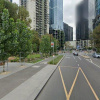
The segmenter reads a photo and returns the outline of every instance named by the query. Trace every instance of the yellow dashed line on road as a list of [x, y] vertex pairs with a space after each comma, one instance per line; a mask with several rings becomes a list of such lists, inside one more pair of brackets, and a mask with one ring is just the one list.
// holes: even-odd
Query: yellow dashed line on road
[[83, 71], [80, 67], [70, 67], [71, 66], [67, 67], [69, 66], [65, 67], [67, 66], [61, 66], [62, 67], [70, 68], [69, 67], [71, 68], [78, 68], [78, 70], [72, 85], [70, 90], [68, 94], [64, 81], [63, 77], [60, 66], [59, 67], [59, 70], [62, 82], [64, 90], [66, 96], [66, 100], [70, 100], [71, 95], [76, 82], [77, 78], [79, 74], [79, 71], [81, 71], [87, 82], [94, 95], [96, 99], [96, 100], [100, 100], [99, 99], [96, 93], [91, 85]]
[[67, 100], [68, 96], [68, 91], [67, 93], [66, 87], [64, 81], [62, 74], [60, 67], [59, 66], [59, 70], [62, 82], [65, 93], [66, 97], [66, 100]]
[[77, 73], [74, 80], [69, 93], [68, 100], [70, 100], [70, 97], [71, 95], [76, 82], [79, 72], [80, 69], [78, 69]]
[[59, 66], [59, 70], [62, 82], [65, 93], [66, 96], [66, 100], [69, 100], [74, 87], [79, 73], [79, 68], [76, 75], [76, 76], [74, 80], [71, 88], [69, 94], [67, 91], [64, 81], [62, 73], [60, 68]]
[[90, 88], [94, 95], [96, 99], [96, 100], [100, 100], [99, 99], [96, 93], [88, 80], [82, 69], [80, 67], [80, 69], [86, 80]]

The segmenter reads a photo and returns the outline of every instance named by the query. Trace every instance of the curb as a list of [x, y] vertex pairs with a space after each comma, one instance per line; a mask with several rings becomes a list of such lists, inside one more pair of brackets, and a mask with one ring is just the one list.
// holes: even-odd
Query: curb
[[[60, 60], [56, 66], [55, 70], [51, 73], [50, 77], [48, 79], [45, 84], [42, 87], [39, 92], [37, 93], [37, 95], [34, 97], [34, 99], [32, 99], [32, 100], [36, 100], [39, 95], [46, 85], [56, 70], [61, 62], [64, 59], [65, 56], [62, 57], [62, 59]], [[30, 100], [31, 100], [31, 99]]]

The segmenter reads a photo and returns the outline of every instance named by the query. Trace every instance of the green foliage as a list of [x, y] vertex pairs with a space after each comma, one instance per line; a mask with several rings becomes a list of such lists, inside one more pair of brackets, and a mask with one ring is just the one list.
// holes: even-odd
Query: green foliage
[[8, 55], [12, 54], [13, 48], [12, 47], [13, 43], [14, 45], [16, 41], [16, 31], [15, 33], [16, 29], [15, 31], [15, 25], [13, 19], [9, 19], [9, 13], [7, 9], [4, 9], [2, 15], [1, 20], [2, 18], [2, 25], [0, 27], [0, 47], [1, 53], [0, 60], [5, 60], [10, 56]]
[[30, 26], [31, 20], [31, 19], [27, 17], [29, 17], [29, 13], [25, 8], [24, 6], [19, 6], [18, 11], [18, 19], [20, 19], [20, 20], [25, 22], [26, 24], [26, 25]]
[[0, 0], [0, 26], [1, 24], [1, 20], [2, 22], [1, 18], [4, 7], [4, 0]]
[[17, 15], [18, 9], [18, 5], [14, 3], [8, 2], [10, 1], [5, 1], [4, 5], [6, 9], [8, 9], [10, 17], [11, 18], [12, 18], [16, 21], [18, 17], [18, 13]]
[[29, 17], [29, 12], [25, 9], [26, 8], [22, 6], [18, 6], [16, 3], [12, 3], [6, 0], [0, 0], [0, 24], [2, 20], [1, 19], [2, 12], [4, 8], [8, 9], [9, 13], [9, 17], [14, 19], [14, 21], [17, 21], [17, 19], [21, 19], [20, 20], [25, 22], [26, 25], [30, 26], [31, 20]]
[[59, 49], [63, 49], [65, 42], [65, 36], [63, 31], [58, 30], [57, 33], [58, 31], [58, 37], [59, 45]]
[[59, 56], [58, 57], [53, 60], [55, 61], [51, 60], [51, 61], [47, 63], [49, 64], [53, 64], [53, 61], [55, 66], [59, 61], [60, 61], [63, 56], [64, 55], [61, 55]]
[[100, 24], [94, 29], [93, 33], [93, 37], [94, 43], [95, 48], [97, 48], [97, 52], [100, 52]]
[[54, 37], [48, 34], [47, 35], [43, 35], [40, 42], [40, 52], [41, 52], [46, 55], [46, 56], [50, 54], [50, 52], [53, 53], [53, 47], [51, 47], [51, 42], [54, 42], [54, 52], [56, 52], [58, 48], [59, 44], [57, 39], [53, 38]]
[[31, 54], [27, 56], [27, 59], [31, 59], [40, 58], [40, 54]]
[[31, 37], [32, 41], [32, 46], [33, 52], [38, 52], [39, 50], [40, 43], [40, 39], [38, 34], [39, 33], [33, 30], [32, 31], [32, 39]]
[[31, 35], [31, 30], [27, 28], [27, 27], [24, 21], [18, 20], [17, 19], [16, 25], [18, 33], [19, 33], [17, 37], [17, 41], [18, 45], [16, 46], [19, 47], [15, 50], [18, 52], [21, 52], [22, 53], [22, 57], [26, 57], [31, 51], [32, 53], [32, 48]]
[[50, 40], [50, 36], [48, 35], [43, 35], [40, 42], [40, 51], [45, 54], [47, 55], [50, 51], [51, 47]]
[[2, 26], [0, 28], [0, 47], [1, 53], [0, 60], [4, 61], [5, 60], [11, 55], [19, 55], [20, 51], [22, 53], [21, 56], [26, 57], [32, 50], [31, 34], [31, 30], [27, 28], [27, 27], [24, 21], [18, 20], [15, 22], [14, 22], [13, 18], [10, 18], [9, 20], [9, 13], [7, 9], [4, 9], [2, 15]]

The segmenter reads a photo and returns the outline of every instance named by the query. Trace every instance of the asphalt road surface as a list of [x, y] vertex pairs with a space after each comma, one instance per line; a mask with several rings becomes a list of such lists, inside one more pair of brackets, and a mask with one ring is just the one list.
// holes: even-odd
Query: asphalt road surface
[[100, 100], [100, 68], [91, 63], [84, 58], [80, 56], [74, 56], [71, 54], [67, 54], [69, 53], [65, 54], [65, 58], [63, 60], [60, 65], [54, 73], [44, 88], [39, 95], [36, 100]]

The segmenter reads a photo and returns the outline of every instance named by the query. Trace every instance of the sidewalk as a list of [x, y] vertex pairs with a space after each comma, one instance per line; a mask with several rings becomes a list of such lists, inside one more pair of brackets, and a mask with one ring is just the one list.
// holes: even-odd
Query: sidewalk
[[17, 72], [4, 78], [0, 79], [0, 100], [35, 100], [35, 99], [41, 91], [48, 81], [49, 79], [52, 75], [56, 69], [57, 67], [63, 59], [64, 57], [59, 61], [60, 62], [56, 65], [49, 65], [46, 63], [52, 59], [52, 58], [47, 59], [35, 65], [32, 65], [32, 66], [25, 69]]
[[16, 88], [0, 100], [34, 100], [35, 99], [37, 95], [43, 87], [44, 85], [50, 77], [52, 73], [53, 73], [57, 66], [53, 65], [48, 65], [45, 67], [37, 73], [34, 75], [29, 79]]
[[[50, 58], [45, 58], [45, 59], [39, 62], [35, 63], [25, 63], [21, 62], [23, 63], [17, 62], [9, 62], [8, 64], [8, 68], [7, 66], [7, 62], [5, 65], [5, 70], [8, 72], [3, 73], [3, 66], [0, 66], [0, 79], [1, 79], [15, 73], [24, 69], [32, 66], [32, 65], [41, 64], [39, 63], [44, 62], [46, 65], [48, 61], [52, 59], [52, 57], [48, 57]], [[22, 63], [23, 66], [21, 66]]]

